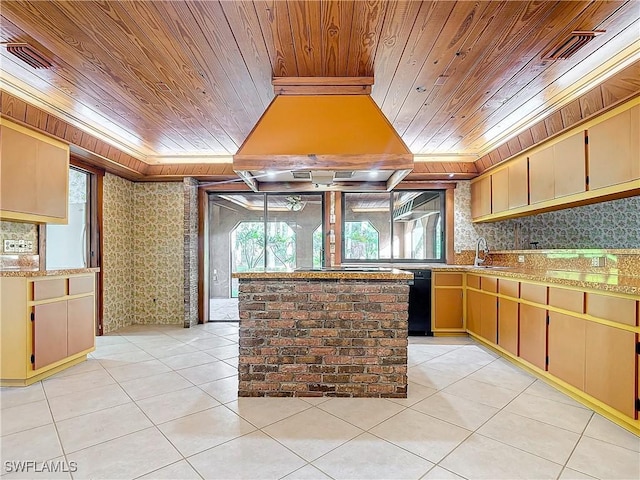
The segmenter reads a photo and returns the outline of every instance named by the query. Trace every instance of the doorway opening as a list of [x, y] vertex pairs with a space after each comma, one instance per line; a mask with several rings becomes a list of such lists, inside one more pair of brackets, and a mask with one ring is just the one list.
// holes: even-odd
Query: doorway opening
[[323, 193], [303, 194], [217, 193], [209, 195], [209, 321], [231, 321], [239, 319], [237, 310], [238, 280], [231, 277], [234, 272], [268, 271], [286, 271], [298, 268], [318, 268], [324, 259], [323, 242]]

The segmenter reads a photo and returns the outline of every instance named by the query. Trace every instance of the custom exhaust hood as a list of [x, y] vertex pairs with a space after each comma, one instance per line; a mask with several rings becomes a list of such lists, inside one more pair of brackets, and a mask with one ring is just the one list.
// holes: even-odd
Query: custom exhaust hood
[[288, 77], [273, 79], [276, 96], [233, 158], [233, 170], [255, 191], [298, 190], [302, 191], [319, 189], [333, 191], [356, 190], [390, 190], [413, 170], [413, 155], [370, 96], [373, 77]]

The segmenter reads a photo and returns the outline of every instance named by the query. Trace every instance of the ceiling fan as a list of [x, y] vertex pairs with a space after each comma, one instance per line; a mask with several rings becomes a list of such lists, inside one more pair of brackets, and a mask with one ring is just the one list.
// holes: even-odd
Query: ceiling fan
[[302, 201], [302, 197], [299, 195], [291, 195], [286, 197], [286, 202], [287, 202], [286, 206], [288, 210], [296, 212], [300, 211], [305, 207], [305, 202]]

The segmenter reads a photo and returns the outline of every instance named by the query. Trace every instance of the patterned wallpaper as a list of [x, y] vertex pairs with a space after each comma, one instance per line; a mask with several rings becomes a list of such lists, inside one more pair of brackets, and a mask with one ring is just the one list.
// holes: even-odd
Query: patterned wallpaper
[[470, 199], [470, 181], [460, 181], [455, 191], [454, 248], [458, 250], [473, 250], [478, 236], [485, 236], [491, 250], [510, 250], [515, 248], [515, 229], [520, 227], [521, 237], [527, 247], [530, 242], [537, 241], [539, 249], [559, 249], [564, 248], [577, 249], [598, 248], [611, 249], [640, 248], [640, 196], [633, 197], [556, 211], [522, 218], [491, 223], [471, 224]]
[[134, 206], [133, 213], [134, 231], [133, 260], [135, 293], [133, 306], [134, 314], [133, 324], [184, 324], [184, 183], [134, 183]]
[[104, 281], [104, 301], [103, 332], [106, 333], [132, 324], [134, 319], [133, 305], [134, 301], [134, 267], [133, 256], [134, 234], [134, 183], [114, 175], [106, 173], [104, 178], [103, 189], [103, 264], [102, 268]]
[[454, 192], [454, 247], [455, 251], [467, 250], [475, 250], [476, 242], [481, 235], [487, 239], [488, 245], [491, 250], [505, 250], [514, 248], [514, 235], [513, 226], [509, 221], [492, 223], [472, 224], [471, 211], [470, 207], [471, 203], [470, 181], [459, 181]]
[[4, 240], [25, 240], [33, 242], [33, 248], [31, 252], [24, 252], [31, 254], [38, 254], [38, 242], [37, 225], [29, 223], [25, 223], [8, 221], [0, 221], [0, 253], [4, 253]]

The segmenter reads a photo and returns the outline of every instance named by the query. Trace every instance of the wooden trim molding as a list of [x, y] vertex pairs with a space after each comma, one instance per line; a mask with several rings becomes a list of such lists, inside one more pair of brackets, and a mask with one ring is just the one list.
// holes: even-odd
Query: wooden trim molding
[[559, 110], [554, 112], [544, 119], [528, 128], [512, 139], [478, 159], [475, 164], [479, 175], [495, 166], [519, 154], [537, 144], [551, 139], [579, 125], [605, 113], [628, 100], [640, 95], [640, 61], [637, 61]]

